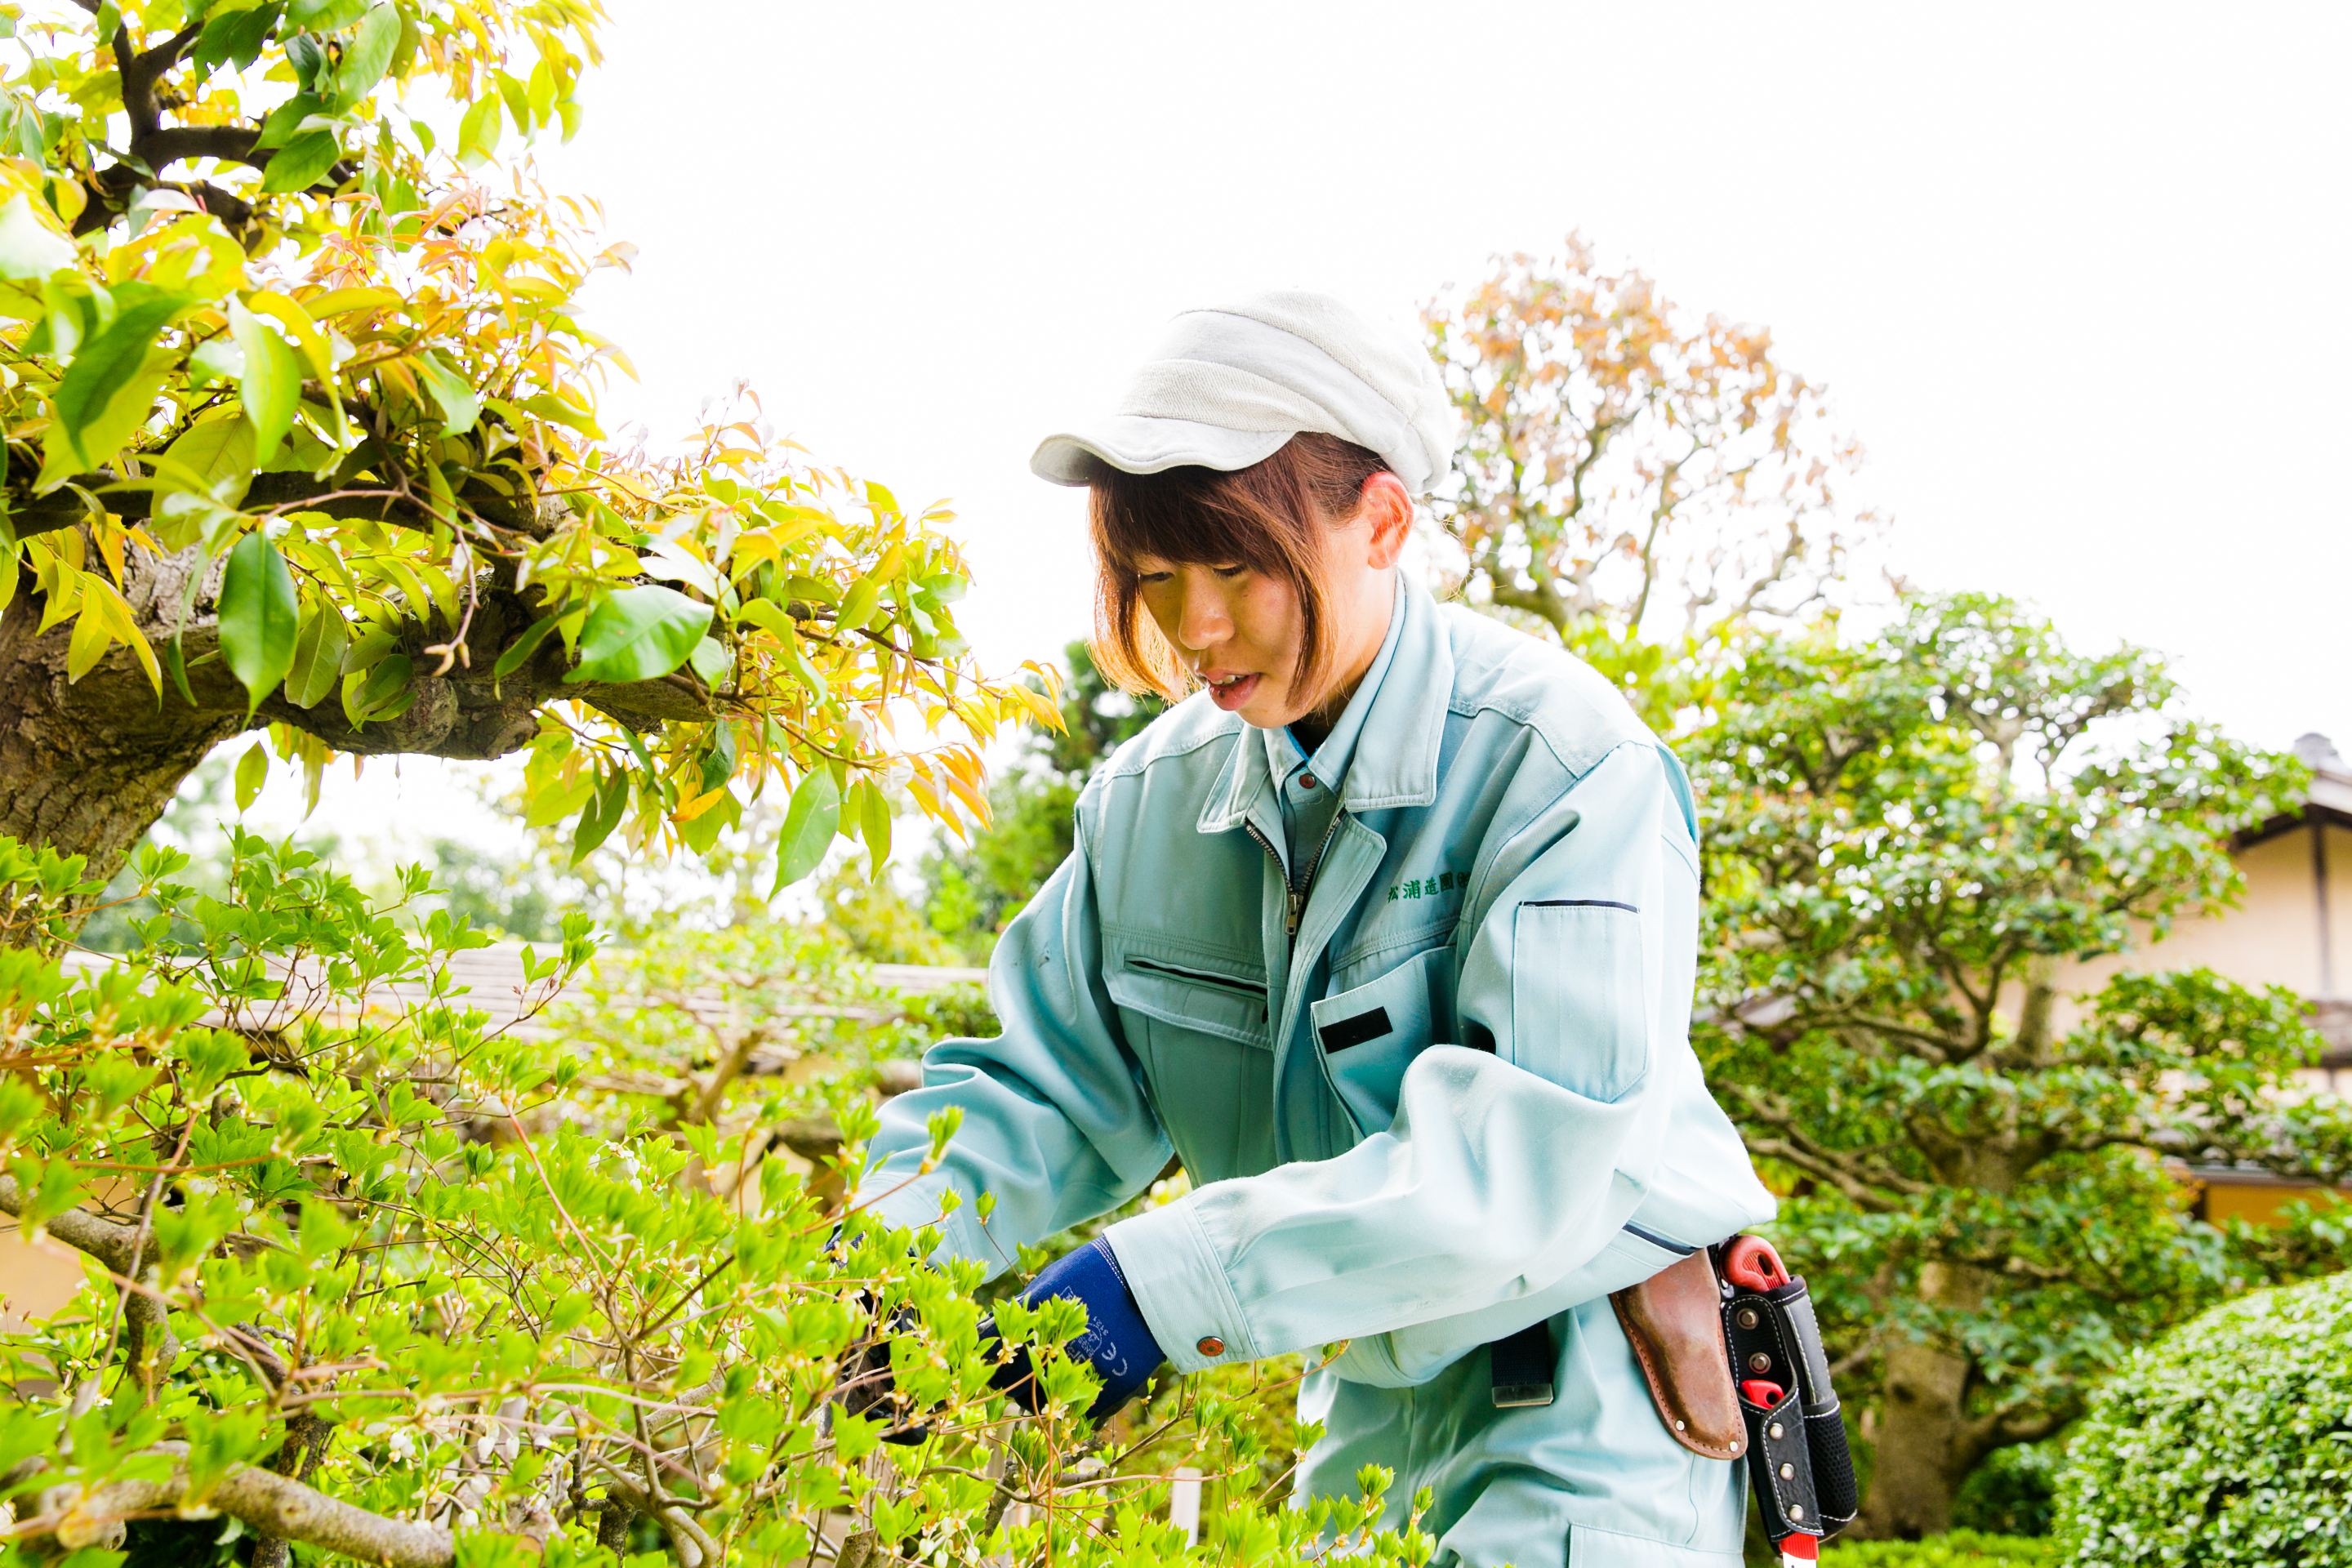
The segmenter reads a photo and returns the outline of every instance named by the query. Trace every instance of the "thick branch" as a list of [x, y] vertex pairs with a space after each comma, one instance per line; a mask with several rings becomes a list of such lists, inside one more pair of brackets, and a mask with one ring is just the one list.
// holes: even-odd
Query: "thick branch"
[[[46, 1233], [97, 1259], [119, 1279], [136, 1279], [146, 1250], [140, 1229], [107, 1220], [79, 1208], [68, 1208], [42, 1222]], [[151, 1388], [168, 1371], [181, 1346], [170, 1331], [165, 1304], [141, 1289], [126, 1289], [121, 1305], [129, 1331], [129, 1362], [142, 1386]], [[16, 1178], [0, 1174], [0, 1209], [12, 1215], [21, 1215], [25, 1196]]]
[[[134, 1251], [136, 1237], [134, 1227], [106, 1220], [79, 1208], [69, 1208], [41, 1222], [47, 1234], [98, 1259], [114, 1273], [127, 1278], [135, 1277], [138, 1260]], [[16, 1178], [0, 1173], [0, 1210], [11, 1215], [21, 1215], [26, 1198]]]
[[125, 111], [132, 129], [132, 151], [142, 159], [148, 156], [140, 144], [143, 138], [152, 137], [160, 127], [161, 108], [155, 89], [160, 78], [176, 63], [180, 55], [202, 33], [202, 24], [193, 24], [144, 53], [133, 53], [127, 28], [118, 27], [113, 42]]
[[1968, 1422], [1956, 1436], [1953, 1445], [1956, 1456], [1964, 1457], [1969, 1468], [1997, 1447], [2039, 1441], [2054, 1434], [2081, 1412], [2078, 1401], [2062, 1401], [2058, 1407], [2037, 1407], [2036, 1397], [2030, 1397]]
[[[391, 1519], [343, 1503], [296, 1480], [249, 1466], [239, 1466], [219, 1480], [200, 1500], [202, 1505], [238, 1520], [264, 1534], [304, 1542], [387, 1568], [446, 1568], [456, 1560], [453, 1533], [445, 1529]], [[127, 1517], [180, 1506], [188, 1490], [188, 1472], [182, 1467], [163, 1481], [116, 1481], [77, 1498], [70, 1488], [56, 1488], [42, 1495], [43, 1513], [56, 1517], [50, 1531], [62, 1541], [77, 1544], [104, 1539], [110, 1523]], [[185, 1443], [158, 1443], [147, 1452], [182, 1458], [188, 1452]]]
[[[430, 528], [433, 519], [395, 497], [335, 495], [340, 487], [332, 479], [323, 480], [306, 473], [291, 471], [256, 474], [243, 503], [249, 511], [300, 508], [332, 517], [389, 521], [421, 530]], [[153, 516], [153, 492], [142, 490], [100, 491], [121, 481], [114, 472], [101, 470], [79, 476], [57, 489], [22, 504], [10, 513], [10, 523], [18, 538], [70, 528], [89, 518], [89, 507], [80, 491], [93, 494], [110, 515], [125, 521], [143, 521]]]
[[[240, 504], [249, 512], [304, 510], [336, 518], [379, 521], [425, 531], [443, 521], [370, 479], [353, 482], [294, 471], [256, 473]], [[18, 539], [72, 527], [89, 519], [89, 494], [111, 516], [123, 521], [143, 521], [152, 517], [155, 493], [145, 489], [109, 489], [123, 477], [103, 468], [79, 475], [44, 494], [12, 502], [7, 521]], [[499, 494], [482, 485], [468, 485], [458, 496], [466, 510], [500, 529], [543, 540], [564, 516], [560, 502], [530, 500]], [[30, 489], [29, 470], [20, 459], [11, 480]], [[365, 424], [371, 413], [363, 404], [347, 403], [346, 407]]]
[[1870, 1213], [1892, 1213], [1901, 1206], [1874, 1192], [1858, 1179], [1822, 1158], [1804, 1151], [1787, 1140], [1752, 1137], [1745, 1139], [1749, 1151], [1758, 1157], [1781, 1161], [1838, 1188], [1856, 1206]]
[[1882, 1162], [1823, 1147], [1800, 1131], [1793, 1116], [1748, 1086], [1734, 1084], [1727, 1087], [1744, 1103], [1754, 1119], [1780, 1131], [1781, 1138], [1767, 1138], [1743, 1133], [1750, 1152], [1792, 1164], [1833, 1185], [1867, 1212], [1889, 1213], [1901, 1206], [1875, 1189], [1886, 1186], [1915, 1196], [1926, 1190], [1924, 1184], [1894, 1172]]
[[186, 159], [209, 158], [265, 168], [268, 154], [255, 152], [259, 131], [252, 127], [226, 125], [218, 126], [182, 126], [158, 130], [132, 141], [131, 151], [158, 174], [169, 163]]

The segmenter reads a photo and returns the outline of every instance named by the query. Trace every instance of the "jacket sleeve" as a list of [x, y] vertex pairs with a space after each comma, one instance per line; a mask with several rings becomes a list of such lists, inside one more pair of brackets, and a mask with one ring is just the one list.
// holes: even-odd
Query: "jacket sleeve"
[[[1616, 1237], [1645, 1193], [1677, 1098], [1697, 1081], [1686, 1034], [1696, 942], [1696, 872], [1669, 763], [1652, 744], [1616, 747], [1488, 856], [1475, 898], [1457, 995], [1458, 1041], [1427, 1047], [1405, 1071], [1395, 1122], [1339, 1156], [1217, 1183], [1112, 1227], [1106, 1235], [1155, 1335], [1181, 1371], [1383, 1332], [1533, 1296], [1591, 1260]], [[1738, 1173], [1756, 1185], [1741, 1155]]]
[[[1082, 842], [1008, 928], [992, 956], [987, 987], [1003, 1033], [992, 1039], [950, 1039], [933, 1046], [924, 1058], [924, 1086], [885, 1102], [857, 1196], [895, 1227], [940, 1224], [945, 1249], [999, 1271], [1015, 1262], [1017, 1248], [1129, 1202], [1160, 1173], [1173, 1152], [1150, 1103], [1103, 984], [1092, 883]], [[961, 1109], [962, 1123], [936, 1169], [919, 1170], [929, 1146], [929, 1118], [950, 1106]], [[984, 1223], [973, 1200], [984, 1191], [996, 1194], [996, 1207]], [[942, 1220], [942, 1194], [951, 1185], [963, 1201]]]

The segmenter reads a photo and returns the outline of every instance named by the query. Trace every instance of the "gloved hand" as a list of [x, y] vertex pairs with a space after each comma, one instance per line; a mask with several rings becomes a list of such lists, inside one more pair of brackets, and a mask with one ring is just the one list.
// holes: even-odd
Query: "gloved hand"
[[[872, 1293], [860, 1291], [855, 1301], [872, 1320], [867, 1331], [845, 1352], [839, 1368], [841, 1382], [832, 1395], [833, 1402], [849, 1414], [885, 1420], [891, 1424], [879, 1436], [883, 1443], [909, 1446], [928, 1439], [930, 1428], [918, 1418], [896, 1386], [890, 1363], [890, 1340], [910, 1330], [915, 1322], [912, 1311], [903, 1308], [884, 1321]], [[826, 1249], [843, 1270], [865, 1237], [845, 1240], [845, 1226], [836, 1226]]]
[[833, 1397], [849, 1414], [886, 1420], [892, 1424], [879, 1436], [883, 1443], [908, 1446], [926, 1440], [931, 1433], [929, 1425], [918, 1419], [896, 1387], [889, 1355], [890, 1339], [913, 1328], [913, 1313], [902, 1310], [886, 1324], [877, 1320], [866, 1334], [852, 1346], [840, 1365], [842, 1382]]
[[[1099, 1238], [1050, 1264], [1018, 1299], [1032, 1309], [1047, 1299], [1061, 1298], [1078, 1300], [1087, 1311], [1087, 1331], [1066, 1346], [1068, 1354], [1091, 1365], [1102, 1380], [1102, 1390], [1087, 1413], [1087, 1420], [1098, 1426], [1133, 1398], [1167, 1358], [1150, 1332], [1107, 1243]], [[1013, 1356], [991, 1379], [992, 1384], [1033, 1414], [1041, 1403], [1028, 1348], [1017, 1346]], [[979, 1325], [983, 1340], [999, 1337], [992, 1317]]]

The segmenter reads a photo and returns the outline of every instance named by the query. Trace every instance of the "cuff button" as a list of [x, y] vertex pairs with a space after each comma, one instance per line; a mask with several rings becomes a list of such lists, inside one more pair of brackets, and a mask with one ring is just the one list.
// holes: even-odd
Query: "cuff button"
[[1196, 1345], [1197, 1352], [1203, 1356], [1213, 1357], [1222, 1355], [1226, 1348], [1223, 1340], [1214, 1336], [1208, 1336], [1201, 1339]]

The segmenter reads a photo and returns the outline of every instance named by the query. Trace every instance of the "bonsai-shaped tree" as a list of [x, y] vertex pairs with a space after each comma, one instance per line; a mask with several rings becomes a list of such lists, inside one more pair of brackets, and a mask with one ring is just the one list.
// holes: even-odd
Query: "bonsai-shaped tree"
[[[2087, 1386], [2137, 1342], [2294, 1259], [2293, 1250], [2239, 1247], [2188, 1215], [2188, 1189], [2164, 1161], [2248, 1163], [2315, 1181], [2352, 1173], [2352, 1116], [2295, 1081], [2318, 1045], [2291, 992], [2244, 987], [2204, 970], [2159, 973], [2169, 923], [2235, 897], [2231, 834], [2298, 806], [2302, 765], [2242, 746], [2174, 711], [2173, 687], [2154, 658], [2134, 649], [2085, 657], [2011, 602], [1959, 596], [1920, 600], [1886, 636], [1848, 642], [1830, 632], [1749, 644], [1720, 694], [1719, 718], [1684, 746], [1701, 805], [1706, 900], [1699, 1044], [1712, 1084], [1790, 1197], [1776, 1233], [1819, 1290], [1876, 1459], [1864, 1531], [1906, 1538], [1947, 1528], [1954, 1490], [1993, 1448], [2049, 1436], [2082, 1411]], [[2142, 965], [2094, 987], [2074, 966], [2122, 951]]]
[[[588, 255], [582, 204], [550, 198], [499, 154], [577, 123], [580, 78], [596, 58], [593, 4], [342, 0], [106, 0], [14, 26], [25, 64], [0, 82], [0, 436], [6, 447], [0, 635], [0, 833], [77, 856], [103, 881], [211, 746], [247, 728], [318, 784], [331, 757], [400, 752], [486, 759], [529, 747], [533, 816], [577, 822], [582, 852], [622, 830], [632, 843], [706, 846], [759, 790], [793, 787], [779, 874], [804, 874], [839, 825], [887, 851], [886, 783], [940, 816], [986, 816], [975, 744], [1023, 712], [1052, 721], [1051, 696], [977, 678], [949, 612], [966, 579], [939, 509], [910, 512], [882, 487], [800, 465], [751, 417], [720, 419], [673, 458], [616, 451], [596, 425], [596, 385], [628, 361], [574, 319], [576, 293], [594, 268], [626, 264], [625, 245]], [[420, 103], [463, 106], [438, 134]], [[913, 724], [927, 743], [896, 745], [893, 727]]]

